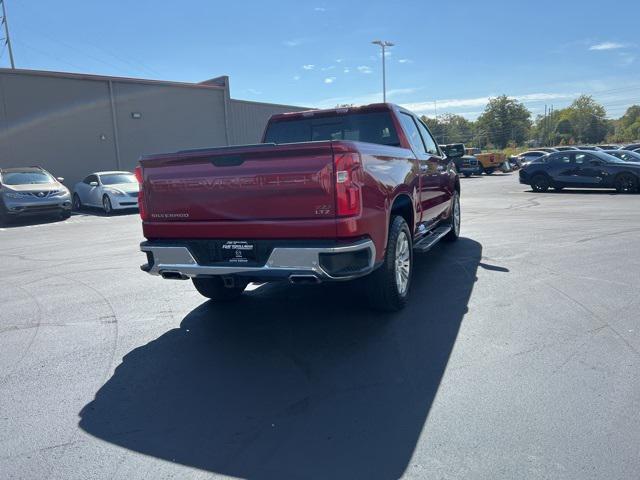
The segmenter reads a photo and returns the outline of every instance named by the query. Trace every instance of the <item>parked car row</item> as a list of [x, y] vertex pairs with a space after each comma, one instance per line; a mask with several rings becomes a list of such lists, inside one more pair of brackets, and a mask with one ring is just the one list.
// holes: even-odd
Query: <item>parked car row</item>
[[545, 192], [552, 188], [559, 191], [565, 188], [612, 188], [621, 193], [637, 193], [640, 185], [640, 154], [626, 150], [567, 150], [547, 154], [531, 161], [520, 170], [519, 179], [521, 184], [530, 185], [534, 192]]
[[4, 224], [15, 218], [39, 215], [57, 215], [63, 219], [69, 218], [73, 209], [78, 210], [84, 207], [97, 207], [103, 209], [105, 213], [109, 214], [116, 210], [138, 207], [138, 195], [139, 185], [134, 175], [130, 172], [122, 171], [96, 172], [75, 185], [72, 192], [63, 184], [64, 178], [54, 176], [42, 167], [33, 166], [0, 169], [0, 223]]
[[506, 172], [518, 167], [509, 162], [504, 154], [495, 152], [490, 152], [482, 153], [479, 148], [466, 148], [464, 144], [460, 143], [453, 144], [439, 145], [440, 149], [444, 152], [447, 157], [453, 158], [455, 164], [458, 172], [466, 177], [485, 174], [490, 175], [499, 170]]

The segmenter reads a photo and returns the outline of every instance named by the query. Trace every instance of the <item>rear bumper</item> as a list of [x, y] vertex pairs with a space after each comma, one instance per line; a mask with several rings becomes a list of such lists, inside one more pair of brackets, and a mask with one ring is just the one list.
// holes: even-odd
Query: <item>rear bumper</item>
[[141, 243], [140, 249], [147, 254], [148, 263], [140, 267], [149, 274], [163, 276], [164, 278], [183, 279], [194, 277], [220, 276], [229, 277], [237, 276], [255, 280], [284, 279], [294, 280], [291, 277], [307, 277], [316, 281], [341, 281], [354, 279], [371, 273], [375, 267], [376, 250], [373, 241], [369, 239], [363, 239], [352, 243], [332, 245], [315, 245], [311, 242], [303, 246], [276, 246], [272, 248], [264, 264], [260, 266], [248, 266], [225, 263], [204, 265], [199, 263], [188, 245], [172, 244], [150, 241]]

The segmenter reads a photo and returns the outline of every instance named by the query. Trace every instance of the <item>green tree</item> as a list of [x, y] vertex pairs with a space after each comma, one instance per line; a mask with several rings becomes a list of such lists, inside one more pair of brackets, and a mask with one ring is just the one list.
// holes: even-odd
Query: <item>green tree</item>
[[427, 125], [439, 144], [450, 143], [462, 143], [471, 141], [474, 133], [474, 126], [472, 122], [459, 115], [449, 113], [445, 113], [436, 119], [429, 118], [423, 116], [422, 119]]
[[437, 118], [433, 118], [422, 116], [421, 119], [427, 126], [434, 137], [437, 143], [443, 143], [443, 138], [446, 138], [447, 133], [446, 130], [446, 126]]
[[527, 138], [531, 125], [531, 113], [523, 104], [512, 98], [503, 95], [496, 98], [490, 99], [484, 111], [478, 119], [477, 123], [478, 135], [485, 135], [488, 142], [498, 148], [504, 148], [511, 142], [518, 144], [522, 144]]
[[640, 139], [640, 105], [634, 105], [629, 107], [623, 116], [618, 120], [618, 128], [619, 132], [617, 136], [619, 137], [621, 141], [632, 141]]
[[569, 120], [572, 126], [572, 133], [574, 138], [581, 143], [597, 143], [603, 141], [607, 135], [608, 125], [607, 127], [606, 111], [603, 106], [599, 104], [590, 96], [586, 95], [579, 96], [566, 110], [564, 117]]

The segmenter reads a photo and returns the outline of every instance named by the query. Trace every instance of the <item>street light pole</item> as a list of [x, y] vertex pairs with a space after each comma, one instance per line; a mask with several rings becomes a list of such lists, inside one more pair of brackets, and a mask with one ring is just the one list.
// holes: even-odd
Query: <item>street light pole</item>
[[394, 46], [394, 43], [387, 41], [377, 40], [372, 42], [372, 43], [380, 46], [382, 51], [382, 55], [383, 77], [383, 102], [386, 103], [386, 47], [390, 47]]
[[9, 33], [9, 29], [7, 19], [5, 4], [5, 0], [0, 0], [0, 2], [2, 5], [2, 23], [4, 24], [5, 34], [5, 42], [8, 48], [9, 55], [10, 59], [11, 68], [15, 70], [15, 65], [13, 55], [11, 42]]

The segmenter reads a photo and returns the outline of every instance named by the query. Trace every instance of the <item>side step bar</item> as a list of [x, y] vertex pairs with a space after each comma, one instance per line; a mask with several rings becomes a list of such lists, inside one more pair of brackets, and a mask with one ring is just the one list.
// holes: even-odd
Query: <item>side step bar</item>
[[425, 236], [415, 243], [413, 247], [414, 251], [421, 253], [427, 252], [429, 250], [443, 238], [447, 234], [451, 231], [452, 226], [443, 226], [435, 229], [426, 234]]

